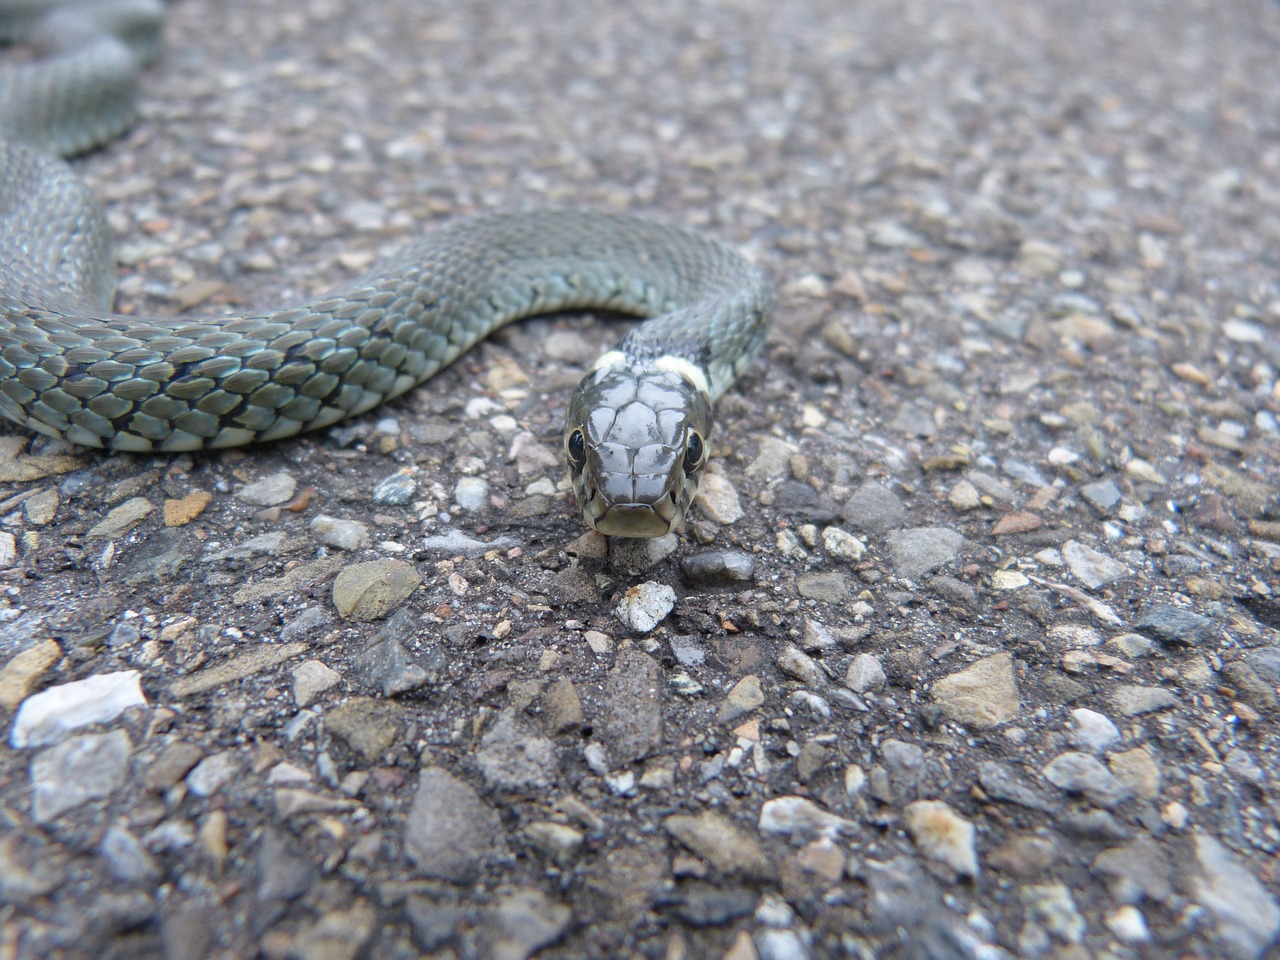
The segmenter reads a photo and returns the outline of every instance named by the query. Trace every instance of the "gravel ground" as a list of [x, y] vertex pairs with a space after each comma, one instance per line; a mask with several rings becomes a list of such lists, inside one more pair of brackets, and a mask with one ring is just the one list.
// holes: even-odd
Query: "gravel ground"
[[761, 261], [776, 281], [778, 312], [766, 362], [721, 403], [710, 487], [681, 536], [626, 550], [582, 531], [558, 459], [567, 391], [619, 327], [580, 315], [537, 320], [505, 332], [405, 399], [322, 433], [243, 452], [155, 457], [97, 455], [12, 430], [0, 439], [0, 721], [0, 958], [390, 957], [975, 958], [1275, 957], [1280, 923], [1280, 426], [1280, 6], [1258, 0], [994, 0], [535, 2], [181, 0], [170, 8], [167, 55], [144, 79], [143, 117], [128, 138], [79, 162], [120, 238], [122, 310], [172, 313], [260, 309], [337, 284], [421, 229], [475, 211], [566, 203], [633, 210], [713, 232]]

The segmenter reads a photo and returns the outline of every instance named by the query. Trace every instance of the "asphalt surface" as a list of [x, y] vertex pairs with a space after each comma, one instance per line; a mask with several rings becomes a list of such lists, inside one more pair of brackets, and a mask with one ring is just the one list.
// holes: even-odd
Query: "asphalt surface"
[[739, 246], [773, 276], [778, 309], [765, 361], [719, 404], [712, 485], [679, 538], [635, 550], [583, 533], [559, 460], [564, 403], [583, 368], [619, 334], [618, 318], [546, 317], [509, 329], [406, 398], [324, 432], [242, 452], [146, 457], [83, 452], [12, 428], [0, 441], [0, 957], [266, 957], [1061, 958], [1277, 957], [1280, 909], [1277, 721], [1280, 707], [1280, 5], [1258, 2], [791, 2], [294, 3], [181, 1], [170, 6], [165, 58], [144, 76], [140, 120], [126, 138], [75, 163], [106, 207], [121, 255], [119, 310], [136, 313], [260, 311], [341, 283], [422, 229], [478, 211], [564, 205], [630, 210], [703, 230]]

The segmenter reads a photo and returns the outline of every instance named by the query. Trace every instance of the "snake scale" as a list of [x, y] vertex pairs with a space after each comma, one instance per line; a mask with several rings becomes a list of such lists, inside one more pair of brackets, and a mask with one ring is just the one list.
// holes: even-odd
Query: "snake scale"
[[39, 49], [36, 59], [0, 68], [0, 414], [33, 430], [81, 445], [125, 451], [183, 451], [275, 440], [358, 414], [421, 383], [504, 324], [529, 316], [571, 309], [603, 309], [647, 317], [592, 366], [569, 400], [564, 437], [565, 456], [586, 523], [608, 536], [660, 536], [682, 522], [706, 463], [714, 402], [762, 351], [771, 309], [769, 288], [761, 272], [737, 252], [709, 237], [628, 215], [568, 210], [499, 213], [462, 219], [425, 233], [363, 276], [310, 303], [244, 317], [147, 319], [111, 313], [115, 272], [105, 217], [87, 187], [57, 155], [75, 155], [120, 134], [132, 120], [140, 68], [158, 53], [162, 8], [157, 0], [0, 0], [0, 40]]

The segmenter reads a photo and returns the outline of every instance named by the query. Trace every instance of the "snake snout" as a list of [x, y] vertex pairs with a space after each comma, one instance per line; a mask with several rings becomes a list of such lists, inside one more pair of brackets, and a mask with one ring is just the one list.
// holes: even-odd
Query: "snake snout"
[[636, 537], [652, 537], [664, 535], [681, 521], [689, 501], [680, 453], [665, 444], [652, 444], [633, 449], [619, 443], [603, 443], [588, 451], [582, 494], [582, 506], [585, 519], [597, 531], [609, 536]]

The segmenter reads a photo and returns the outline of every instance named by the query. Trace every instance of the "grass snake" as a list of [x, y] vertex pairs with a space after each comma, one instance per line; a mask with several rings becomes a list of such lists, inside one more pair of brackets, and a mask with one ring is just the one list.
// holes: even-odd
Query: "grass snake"
[[20, 42], [42, 51], [33, 61], [0, 67], [0, 414], [33, 430], [81, 445], [125, 451], [184, 451], [279, 439], [356, 415], [425, 381], [490, 333], [519, 318], [571, 309], [602, 309], [647, 317], [590, 368], [568, 403], [563, 447], [585, 521], [606, 536], [660, 536], [681, 523], [707, 460], [714, 402], [762, 350], [772, 303], [762, 272], [732, 249], [708, 237], [629, 215], [569, 210], [500, 213], [461, 219], [425, 233], [365, 275], [305, 305], [240, 317], [142, 318], [112, 313], [115, 267], [104, 215], [87, 187], [62, 160], [120, 134], [131, 123], [140, 68], [158, 53], [162, 8], [157, 0], [104, 0], [51, 7], [49, 0], [0, 0], [0, 41]]

